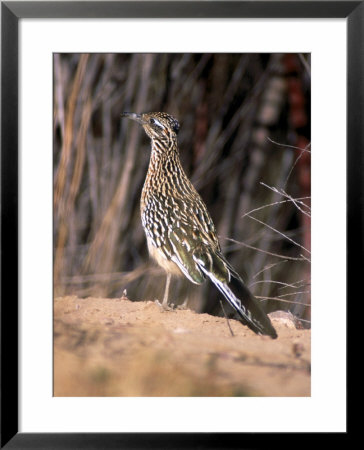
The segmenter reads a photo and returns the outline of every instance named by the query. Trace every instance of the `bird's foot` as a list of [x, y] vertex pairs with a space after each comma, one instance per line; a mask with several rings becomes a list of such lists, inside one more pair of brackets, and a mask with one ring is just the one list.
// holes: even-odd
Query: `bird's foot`
[[155, 300], [156, 305], [159, 307], [162, 312], [171, 311], [175, 311], [176, 308], [174, 304], [163, 303], [159, 302], [159, 300]]
[[186, 297], [185, 301], [180, 305], [177, 306], [177, 309], [180, 310], [186, 310], [190, 309], [188, 307], [188, 298]]

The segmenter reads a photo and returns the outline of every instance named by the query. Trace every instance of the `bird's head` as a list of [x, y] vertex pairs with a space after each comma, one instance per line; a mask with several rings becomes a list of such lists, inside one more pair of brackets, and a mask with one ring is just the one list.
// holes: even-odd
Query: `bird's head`
[[125, 112], [120, 115], [122, 116], [136, 121], [143, 126], [144, 130], [149, 137], [153, 140], [158, 140], [169, 141], [176, 138], [176, 136], [179, 130], [179, 124], [177, 120], [169, 114], [161, 112], [153, 112], [140, 114]]

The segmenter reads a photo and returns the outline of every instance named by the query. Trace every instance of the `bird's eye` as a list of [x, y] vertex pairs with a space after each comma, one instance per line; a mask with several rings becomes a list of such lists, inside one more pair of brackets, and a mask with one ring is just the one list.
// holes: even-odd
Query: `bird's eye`
[[160, 121], [152, 117], [152, 118], [149, 119], [149, 123], [152, 125], [157, 126], [157, 127], [162, 129], [164, 128]]

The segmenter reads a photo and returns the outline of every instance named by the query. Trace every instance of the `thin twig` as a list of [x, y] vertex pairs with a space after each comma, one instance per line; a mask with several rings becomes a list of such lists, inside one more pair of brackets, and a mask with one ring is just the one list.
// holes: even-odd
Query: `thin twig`
[[310, 323], [311, 325], [311, 320], [304, 319], [300, 317], [296, 318], [301, 322], [303, 322]]
[[279, 288], [278, 289], [278, 290], [285, 289], [287, 287], [300, 288], [306, 286], [310, 286], [311, 284], [312, 283], [308, 283], [306, 279], [301, 279], [303, 280], [300, 280], [291, 284], [292, 285], [283, 286]]
[[311, 263], [311, 260], [302, 254], [300, 254], [301, 257], [308, 262]]
[[278, 296], [279, 298], [283, 298], [283, 297], [295, 295], [302, 294], [310, 294], [310, 291], [298, 291], [300, 292], [296, 292], [284, 294]]
[[311, 307], [311, 305], [309, 304], [307, 304], [297, 301], [286, 300], [279, 297], [258, 296], [257, 296], [254, 297], [261, 300], [274, 300], [291, 304], [297, 304], [303, 306]]
[[310, 263], [310, 260], [302, 255], [301, 256], [300, 254], [301, 258], [286, 256], [288, 255], [282, 255], [266, 251], [250, 245], [240, 241], [235, 240], [231, 238], [223, 237], [227, 240], [246, 247], [269, 255], [289, 260], [297, 261], [301, 261], [306, 260]]
[[220, 299], [220, 304], [225, 316], [227, 323], [229, 329], [232, 336], [233, 338], [234, 336], [234, 334], [230, 325], [229, 320], [227, 316], [224, 308], [223, 305], [222, 301]]
[[248, 215], [248, 217], [260, 223], [268, 228], [284, 237], [295, 245], [301, 248], [308, 253], [311, 254], [311, 252], [303, 246], [298, 243], [283, 233], [262, 221], [252, 216]]
[[309, 148], [311, 144], [310, 143], [303, 149], [299, 147], [294, 146], [286, 144], [282, 144], [275, 141], [268, 137], [267, 138], [270, 142], [274, 144], [282, 147], [289, 148], [297, 150], [299, 150], [302, 152], [306, 152], [311, 153], [311, 151], [307, 149]]
[[275, 263], [270, 264], [267, 266], [266, 266], [261, 270], [254, 275], [253, 274], [253, 278], [255, 278], [263, 272], [270, 269], [279, 264], [288, 262], [288, 260], [283, 260], [285, 261], [279, 261]]
[[291, 175], [298, 162], [304, 154], [304, 152], [301, 152], [294, 162], [285, 180], [284, 185], [285, 186], [286, 186]]
[[[296, 199], [290, 198], [286, 200], [279, 201], [270, 203], [254, 209], [244, 214], [241, 218], [243, 218], [251, 213], [259, 211], [268, 207], [277, 205], [289, 202], [294, 203], [297, 208], [296, 202], [299, 202], [309, 209], [310, 209], [308, 205], [302, 203], [301, 200], [308, 199], [312, 198], [310, 197], [302, 197]], [[276, 192], [282, 195], [284, 195], [282, 193], [278, 192]], [[265, 183], [260, 183], [263, 184]]]
[[310, 206], [301, 201], [307, 199], [311, 199], [311, 197], [309, 196], [295, 199], [284, 191], [285, 190], [281, 189], [280, 190], [275, 187], [270, 186], [264, 183], [265, 182], [260, 182], [260, 184], [276, 193], [285, 197], [290, 201], [294, 203], [297, 208], [302, 212], [310, 217], [310, 215], [306, 212], [301, 209], [297, 204], [298, 203], [300, 204], [309, 210], [311, 210]]
[[289, 287], [296, 288], [298, 287], [293, 284], [290, 284], [278, 281], [272, 280], [258, 280], [260, 281], [256, 281], [250, 284], [249, 287], [251, 287], [257, 284], [264, 283], [270, 283], [283, 285], [283, 287]]

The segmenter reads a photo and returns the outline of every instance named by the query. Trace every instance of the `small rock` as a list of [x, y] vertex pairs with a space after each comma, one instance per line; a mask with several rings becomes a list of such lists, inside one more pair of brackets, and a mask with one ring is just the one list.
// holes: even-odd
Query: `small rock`
[[301, 328], [300, 324], [299, 319], [290, 312], [284, 311], [276, 311], [269, 314], [267, 315], [271, 318], [270, 319], [279, 324], [284, 325], [288, 328], [295, 329], [299, 329]]
[[114, 320], [111, 318], [106, 318], [108, 319], [104, 319], [103, 322], [104, 325], [108, 325], [109, 326], [114, 324]]
[[174, 333], [179, 334], [185, 334], [190, 332], [186, 329], [182, 328], [177, 328], [173, 330]]
[[304, 346], [301, 342], [295, 341], [297, 342], [293, 342], [292, 347], [292, 351], [294, 355], [298, 358], [301, 357], [304, 350]]

